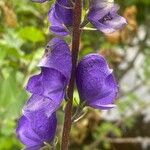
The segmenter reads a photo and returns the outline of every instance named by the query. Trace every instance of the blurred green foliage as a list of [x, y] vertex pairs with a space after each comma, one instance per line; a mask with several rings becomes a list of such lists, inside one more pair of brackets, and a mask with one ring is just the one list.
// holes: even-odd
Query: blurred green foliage
[[[22, 147], [16, 138], [15, 134], [16, 122], [21, 113], [21, 109], [28, 97], [28, 96], [24, 89], [25, 84], [30, 75], [40, 70], [35, 66], [43, 53], [45, 43], [53, 36], [48, 30], [47, 12], [53, 1], [41, 5], [33, 3], [29, 0], [0, 0], [0, 119], [1, 117], [0, 126], [0, 150], [18, 150]], [[136, 121], [136, 116], [139, 115], [139, 111], [134, 111], [134, 106], [137, 105], [140, 111], [145, 108], [145, 101], [137, 96], [136, 89], [134, 90], [129, 88], [129, 92], [120, 87], [120, 94], [118, 102], [118, 109], [121, 119], [117, 122], [109, 122], [104, 120], [100, 121], [96, 124], [96, 129], [92, 130], [89, 134], [83, 132], [85, 135], [82, 143], [78, 144], [72, 139], [72, 149], [83, 149], [91, 143], [98, 139], [100, 139], [111, 134], [111, 137], [120, 137], [125, 135], [123, 128], [133, 128]], [[127, 73], [119, 67], [119, 63], [126, 62], [126, 52], [132, 53], [130, 47], [133, 48], [132, 43], [127, 43], [123, 40], [116, 43], [110, 42], [105, 36], [98, 32], [92, 31], [84, 31], [82, 35], [80, 58], [84, 55], [89, 53], [98, 51], [100, 53], [103, 49], [103, 54], [107, 56], [110, 64], [114, 69], [115, 74], [118, 78], [118, 84], [121, 85], [123, 75]], [[149, 17], [150, 0], [125, 0], [127, 1], [117, 0], [120, 5], [122, 15], [126, 8], [131, 6], [135, 6], [137, 10], [136, 18], [137, 26], [136, 31], [129, 32], [129, 36], [134, 41], [138, 32], [140, 27], [143, 27], [144, 32], [147, 33], [147, 29], [149, 26], [150, 15]], [[143, 63], [140, 69], [136, 71], [138, 77], [136, 81], [143, 83], [139, 86], [147, 86], [150, 82], [150, 53], [149, 44], [146, 40], [150, 37], [146, 37], [147, 39], [142, 42], [140, 41], [136, 42], [135, 47], [141, 48], [140, 53], [144, 58]], [[103, 149], [110, 149], [110, 144], [103, 139]], [[75, 99], [74, 105], [78, 104], [78, 93], [75, 92]], [[116, 54], [116, 49], [121, 49], [123, 56]], [[128, 117], [125, 112], [127, 112], [131, 110], [133, 111]], [[134, 61], [133, 64], [127, 71], [127, 72], [134, 67]], [[60, 110], [60, 115], [57, 116], [62, 118], [62, 114]], [[98, 148], [99, 144], [95, 148], [95, 150]], [[133, 38], [131, 34], [135, 34]], [[111, 37], [112, 41], [115, 37]], [[120, 61], [118, 63], [118, 56]], [[100, 112], [99, 114], [99, 120], [100, 118]], [[88, 142], [89, 138], [91, 142]]]

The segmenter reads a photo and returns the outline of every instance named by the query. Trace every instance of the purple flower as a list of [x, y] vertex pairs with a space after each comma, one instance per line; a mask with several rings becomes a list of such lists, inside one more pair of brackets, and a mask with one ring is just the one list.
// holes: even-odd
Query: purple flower
[[19, 119], [18, 124], [16, 131], [17, 136], [20, 140], [26, 147], [27, 150], [37, 150], [44, 146], [44, 142], [46, 142], [50, 143], [54, 140], [54, 136], [55, 136], [57, 121], [55, 112], [54, 114], [52, 114], [49, 118], [45, 113], [41, 112], [39, 112], [32, 116], [32, 119], [29, 119], [25, 116], [23, 116]]
[[119, 8], [118, 6], [112, 3], [107, 3], [106, 0], [91, 0], [90, 3], [90, 7], [88, 15], [88, 19], [91, 23], [94, 26], [99, 30], [105, 33], [111, 33], [121, 28], [126, 24], [126, 20], [122, 17], [117, 14], [117, 12]]
[[63, 40], [56, 38], [54, 38], [47, 44], [45, 54], [43, 58], [41, 60], [38, 66], [42, 67], [41, 68], [41, 73], [30, 78], [26, 88], [32, 95], [29, 100], [26, 104], [23, 109], [23, 113], [24, 115], [29, 117], [34, 112], [36, 112], [44, 109], [46, 112], [48, 116], [49, 116], [58, 109], [64, 97], [66, 87], [70, 78], [71, 70], [71, 56], [70, 51], [68, 46]]
[[56, 127], [56, 117], [55, 112], [59, 107], [64, 97], [66, 87], [70, 78], [72, 64], [71, 66], [71, 57], [70, 50], [68, 46], [63, 40], [58, 38], [53, 38], [47, 45], [45, 51], [45, 53], [38, 66], [42, 67], [41, 68], [41, 73], [30, 78], [26, 87], [27, 90], [32, 94], [30, 98], [25, 105], [22, 111], [23, 115], [20, 119], [18, 123], [18, 126], [16, 131], [17, 135], [20, 140], [26, 147], [26, 149], [36, 150], [40, 148], [43, 144], [45, 142], [52, 142], [54, 138]]
[[50, 31], [55, 34], [58, 35], [65, 36], [69, 34], [69, 32], [67, 28], [71, 26], [72, 26], [73, 16], [71, 0], [56, 0], [55, 4], [52, 6], [48, 14], [48, 18], [51, 25], [50, 26]]
[[85, 104], [94, 108], [101, 109], [107, 109], [111, 108], [115, 106], [116, 105], [112, 104], [115, 98], [118, 91], [117, 85], [115, 80], [112, 74], [112, 70], [110, 69], [109, 68], [106, 61], [103, 57], [98, 54], [90, 54], [86, 56], [80, 61], [80, 62], [77, 68], [77, 73], [76, 80], [77, 86], [81, 101], [87, 103]]

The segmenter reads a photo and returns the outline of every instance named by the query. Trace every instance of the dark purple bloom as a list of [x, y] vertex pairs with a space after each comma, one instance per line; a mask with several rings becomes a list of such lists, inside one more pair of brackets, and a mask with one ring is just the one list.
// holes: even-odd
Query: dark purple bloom
[[80, 62], [77, 68], [77, 73], [76, 80], [77, 86], [81, 101], [87, 103], [85, 104], [94, 108], [101, 109], [108, 109], [114, 107], [114, 106], [113, 102], [116, 97], [118, 90], [116, 82], [112, 74], [112, 70], [110, 69], [109, 68], [106, 61], [103, 57], [98, 54], [90, 54], [86, 56], [80, 61]]
[[43, 110], [46, 111], [47, 115], [49, 116], [55, 111], [58, 109], [64, 97], [66, 85], [68, 83], [66, 78], [59, 72], [53, 69], [42, 68], [42, 71], [40, 75], [34, 76], [31, 78], [30, 79], [27, 86], [27, 90], [34, 94], [32, 94], [32, 95], [26, 104], [23, 109], [23, 114], [29, 117], [30, 118], [32, 118], [32, 113]]
[[72, 64], [71, 59], [70, 49], [66, 42], [65, 41], [59, 38], [54, 38], [47, 44], [44, 57], [41, 59], [38, 66], [42, 68], [44, 67], [47, 68], [51, 69], [51, 68], [56, 70], [60, 72], [61, 74], [65, 76], [67, 80], [69, 80], [71, 73]]
[[18, 122], [18, 126], [16, 130], [17, 137], [19, 138], [21, 142], [25, 145], [27, 150], [37, 150], [44, 146], [44, 142], [50, 143], [54, 140], [54, 136], [55, 136], [57, 122], [56, 115], [55, 113], [50, 116], [48, 116], [44, 113], [43, 112], [39, 112], [32, 116], [32, 119], [28, 119], [26, 116], [22, 116], [19, 120]]
[[26, 88], [32, 94], [30, 98], [25, 105], [22, 112], [23, 112], [23, 116], [20, 118], [17, 129], [17, 135], [21, 142], [25, 145], [27, 150], [37, 150], [41, 147], [42, 147], [44, 142], [52, 142], [54, 138], [56, 127], [56, 119], [55, 112], [59, 107], [64, 97], [66, 87], [70, 78], [72, 64], [71, 66], [71, 57], [70, 50], [67, 44], [63, 40], [58, 38], [53, 38], [47, 45], [45, 51], [45, 53], [38, 66], [42, 67], [41, 68], [41, 73], [30, 78]]
[[90, 3], [90, 7], [88, 15], [88, 19], [91, 23], [94, 26], [99, 30], [105, 33], [111, 33], [121, 28], [126, 24], [126, 20], [122, 17], [117, 14], [117, 12], [119, 8], [118, 6], [112, 3], [107, 3], [107, 1], [105, 0], [91, 0]]
[[72, 8], [71, 0], [56, 0], [55, 4], [52, 6], [49, 12], [48, 17], [50, 24], [51, 24], [50, 27], [51, 32], [55, 33], [53, 34], [64, 36], [69, 34], [69, 31], [66, 29], [71, 26], [72, 26], [73, 15]]
[[71, 56], [70, 51], [68, 45], [62, 40], [57, 38], [53, 38], [47, 45], [44, 57], [41, 60], [38, 66], [42, 67], [41, 68], [41, 73], [30, 78], [26, 88], [29, 92], [33, 94], [29, 100], [26, 104], [23, 109], [23, 113], [25, 116], [29, 116], [34, 112], [39, 111], [44, 109], [49, 116], [55, 111], [58, 109], [64, 97], [66, 87], [70, 78], [71, 70]]

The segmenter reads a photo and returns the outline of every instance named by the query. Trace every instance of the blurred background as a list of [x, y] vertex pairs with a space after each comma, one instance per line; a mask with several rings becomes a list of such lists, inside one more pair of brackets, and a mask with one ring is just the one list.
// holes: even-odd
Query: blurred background
[[[86, 115], [73, 125], [71, 133], [71, 150], [150, 150], [150, 39], [149, 35], [150, 25], [150, 0], [117, 0], [116, 2], [120, 4], [120, 13], [127, 19], [128, 25], [123, 29], [112, 34], [107, 35], [94, 31], [84, 31], [82, 34], [80, 53], [80, 58], [86, 54], [93, 52], [97, 52], [105, 56], [109, 62], [110, 67], [114, 69], [114, 73], [117, 79], [119, 87], [119, 93], [116, 101], [117, 107], [114, 109], [107, 111], [100, 111], [87, 108], [85, 109]], [[41, 5], [33, 3], [29, 0], [0, 0], [0, 150], [19, 150], [23, 147], [16, 138], [15, 133], [16, 124], [17, 120], [21, 114], [21, 110], [23, 105], [29, 96], [24, 87], [30, 75], [40, 71], [36, 66], [39, 60], [42, 56], [44, 52], [44, 46], [53, 36], [48, 29], [49, 24], [47, 20], [47, 13], [53, 1]], [[59, 140], [61, 132], [63, 120], [63, 108], [58, 111], [57, 116], [59, 120], [58, 131], [57, 135]], [[78, 101], [78, 94], [76, 90], [74, 94], [75, 99], [74, 106]]]

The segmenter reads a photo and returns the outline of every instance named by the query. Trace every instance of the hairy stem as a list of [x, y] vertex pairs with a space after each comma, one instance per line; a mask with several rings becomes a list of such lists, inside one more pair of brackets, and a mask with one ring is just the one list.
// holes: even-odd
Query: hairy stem
[[65, 109], [65, 115], [63, 131], [62, 136], [61, 150], [68, 150], [69, 139], [70, 129], [71, 131], [72, 119], [71, 121], [72, 113], [72, 107], [73, 97], [74, 85], [76, 73], [76, 67], [77, 63], [78, 55], [80, 40], [80, 33], [81, 33], [80, 29], [81, 17], [82, 7], [81, 0], [75, 0], [75, 6], [73, 10], [73, 26], [72, 43], [72, 69], [70, 83], [69, 83], [67, 95], [69, 99], [67, 102]]

